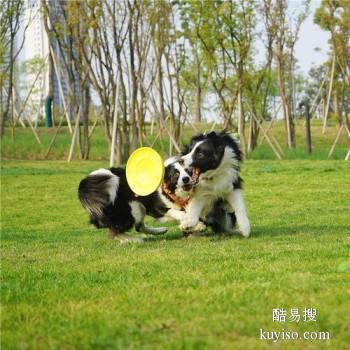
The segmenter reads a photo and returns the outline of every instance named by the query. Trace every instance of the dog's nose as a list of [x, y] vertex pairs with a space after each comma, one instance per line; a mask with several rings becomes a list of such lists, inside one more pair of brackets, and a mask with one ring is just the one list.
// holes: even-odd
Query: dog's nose
[[183, 183], [185, 184], [189, 183], [190, 179], [190, 177], [188, 176], [186, 176], [182, 178]]

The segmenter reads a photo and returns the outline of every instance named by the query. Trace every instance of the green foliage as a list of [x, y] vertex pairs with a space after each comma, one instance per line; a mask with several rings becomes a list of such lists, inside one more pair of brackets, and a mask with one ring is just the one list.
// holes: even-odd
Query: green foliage
[[[67, 164], [62, 162], [2, 161], [2, 211], [1, 256], [2, 274], [1, 292], [2, 314], [1, 348], [6, 349], [194, 349], [311, 349], [347, 349], [350, 341], [348, 329], [350, 300], [349, 289], [348, 209], [349, 187], [345, 185], [350, 181], [347, 163], [338, 161], [247, 161], [242, 169], [245, 182], [245, 197], [252, 226], [252, 238], [207, 235], [197, 239], [184, 239], [174, 224], [168, 224], [169, 232], [164, 236], [151, 238], [143, 245], [121, 245], [107, 239], [104, 230], [97, 230], [87, 224], [87, 216], [77, 198], [77, 184], [91, 170], [107, 165], [105, 161]], [[330, 331], [330, 341], [280, 341], [276, 343], [259, 340], [260, 328], [271, 331]], [[272, 309], [277, 307], [305, 309], [311, 307], [317, 309], [317, 322], [281, 323], [272, 322]], [[159, 225], [151, 219], [148, 224]]]
[[316, 11], [314, 17], [314, 21], [323, 29], [330, 32], [331, 36], [331, 46], [332, 52], [337, 58], [337, 70], [339, 70], [348, 89], [350, 85], [350, 63], [349, 59], [350, 55], [350, 2], [345, 0], [323, 0], [320, 6]]

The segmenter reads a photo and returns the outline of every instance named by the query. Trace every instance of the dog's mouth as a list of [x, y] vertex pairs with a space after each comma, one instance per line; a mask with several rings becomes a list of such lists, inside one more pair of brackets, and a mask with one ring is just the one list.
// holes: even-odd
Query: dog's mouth
[[193, 167], [192, 174], [191, 178], [193, 183], [196, 184], [199, 182], [200, 170], [200, 169], [195, 167], [194, 169]]
[[192, 190], [193, 186], [193, 184], [191, 183], [189, 184], [183, 185], [183, 190], [187, 192]]

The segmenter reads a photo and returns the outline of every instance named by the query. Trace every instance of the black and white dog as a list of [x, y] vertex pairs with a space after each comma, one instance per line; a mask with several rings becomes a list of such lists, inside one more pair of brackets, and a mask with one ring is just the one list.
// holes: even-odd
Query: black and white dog
[[240, 177], [240, 167], [242, 159], [241, 153], [238, 145], [226, 132], [218, 133], [212, 132], [207, 135], [199, 135], [192, 138], [189, 146], [182, 157], [182, 163], [185, 169], [191, 169], [193, 172], [192, 178], [198, 182], [186, 209], [186, 213], [179, 227], [184, 231], [189, 230], [197, 225], [200, 218], [205, 218], [213, 209], [215, 203], [220, 200], [229, 205], [230, 211], [235, 214], [240, 232], [244, 237], [248, 237], [250, 233], [250, 224], [247, 215], [242, 192], [242, 180]]
[[115, 238], [122, 242], [142, 242], [141, 238], [127, 235], [126, 232], [134, 227], [139, 232], [150, 234], [163, 234], [168, 230], [164, 227], [154, 228], [145, 227], [144, 220], [145, 215], [149, 215], [155, 218], [171, 219], [181, 221], [185, 216], [184, 208], [190, 196], [194, 182], [191, 177], [175, 159], [171, 159], [165, 162], [165, 173], [163, 185], [156, 191], [146, 196], [136, 196], [130, 188], [127, 182], [125, 169], [121, 168], [100, 169], [91, 173], [79, 183], [78, 195], [81, 203], [90, 216], [90, 223], [95, 225], [98, 228], [109, 228], [109, 238]]

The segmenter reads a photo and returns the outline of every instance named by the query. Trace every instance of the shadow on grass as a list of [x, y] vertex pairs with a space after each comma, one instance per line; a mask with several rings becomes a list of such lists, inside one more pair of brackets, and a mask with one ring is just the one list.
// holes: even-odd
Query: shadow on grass
[[[301, 235], [315, 236], [324, 235], [336, 232], [346, 234], [350, 228], [345, 225], [334, 225], [330, 226], [324, 225], [308, 225], [291, 226], [274, 226], [276, 227], [268, 226], [253, 226], [251, 232], [249, 239], [250, 240], [257, 238], [270, 237], [275, 237], [284, 236], [282, 237]], [[202, 236], [192, 236], [186, 237], [182, 232], [170, 233], [163, 235], [150, 237], [145, 241], [165, 241], [186, 240], [205, 239], [213, 243], [225, 240], [246, 240], [238, 232], [233, 234], [214, 233], [209, 229], [207, 229]]]
[[214, 242], [218, 241], [236, 239], [245, 239], [237, 233], [232, 234], [220, 233], [216, 233], [208, 229], [200, 235], [187, 235], [180, 231], [180, 230], [175, 232], [164, 234], [166, 235], [148, 236], [145, 241], [173, 241], [182, 240], [187, 241], [204, 239], [208, 241]]

